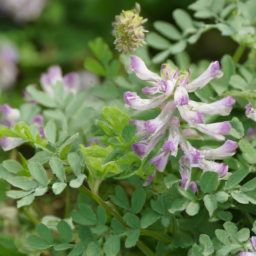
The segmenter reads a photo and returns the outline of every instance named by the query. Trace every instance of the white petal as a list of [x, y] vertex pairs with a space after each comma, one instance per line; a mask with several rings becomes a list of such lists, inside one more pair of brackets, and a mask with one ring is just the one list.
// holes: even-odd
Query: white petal
[[220, 78], [223, 76], [223, 72], [219, 69], [221, 68], [219, 62], [217, 61], [211, 63], [205, 72], [201, 74], [198, 78], [191, 82], [191, 83], [184, 85], [184, 88], [186, 88], [188, 92], [192, 92], [199, 88], [201, 88], [205, 86], [207, 84], [214, 78]]

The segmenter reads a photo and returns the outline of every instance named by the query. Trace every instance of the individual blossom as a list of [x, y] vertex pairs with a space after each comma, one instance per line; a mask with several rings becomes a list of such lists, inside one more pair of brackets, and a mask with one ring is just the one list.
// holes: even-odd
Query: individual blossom
[[153, 180], [154, 176], [155, 178], [156, 172], [154, 171], [147, 179], [144, 183], [143, 186], [147, 186], [151, 184]]
[[[55, 87], [59, 82], [63, 87], [63, 96], [65, 97], [70, 93], [76, 94], [79, 92], [80, 86], [80, 82], [78, 74], [73, 72], [69, 73], [64, 76], [62, 75], [62, 71], [60, 67], [58, 66], [51, 66], [47, 71], [47, 73], [42, 74], [40, 79], [41, 85], [46, 94], [51, 98], [54, 99], [54, 95]], [[36, 103], [32, 98], [30, 93], [26, 90], [24, 90], [23, 93], [24, 99], [31, 102], [32, 103]], [[36, 89], [37, 89], [37, 87], [34, 83], [32, 86]]]
[[18, 121], [20, 117], [20, 111], [17, 109], [12, 108], [7, 104], [3, 104], [5, 105], [0, 106], [0, 110], [2, 113], [4, 117], [4, 124], [9, 127], [11, 127], [15, 125]]
[[254, 138], [255, 136], [256, 128], [249, 128], [245, 136], [247, 138]]
[[[161, 140], [163, 143], [159, 153], [151, 159], [151, 164], [155, 165], [157, 170], [162, 172], [166, 167], [170, 155], [176, 157], [178, 149], [178, 144], [185, 155], [181, 160], [182, 166], [180, 170], [182, 178], [182, 186], [186, 189], [191, 185], [192, 191], [197, 192], [196, 183], [190, 184], [190, 174], [191, 168], [196, 167], [200, 168], [204, 171], [214, 171], [218, 173], [220, 178], [225, 176], [228, 170], [228, 166], [222, 163], [218, 163], [211, 160], [220, 160], [233, 155], [237, 146], [236, 142], [227, 140], [220, 148], [199, 150], [193, 147], [187, 140], [189, 137], [196, 138], [200, 137], [196, 131], [197, 130], [218, 140], [225, 140], [224, 135], [228, 135], [232, 127], [228, 121], [206, 124], [204, 118], [204, 114], [211, 115], [219, 114], [225, 116], [229, 115], [235, 102], [234, 98], [230, 96], [208, 104], [200, 102], [196, 102], [189, 99], [189, 92], [193, 92], [198, 88], [202, 88], [214, 78], [220, 78], [223, 74], [217, 61], [211, 63], [205, 72], [192, 82], [189, 81], [191, 70], [181, 71], [168, 64], [161, 65], [160, 75], [150, 71], [142, 60], [135, 56], [131, 56], [131, 61], [130, 68], [138, 78], [149, 83], [150, 86], [143, 88], [142, 93], [147, 97], [146, 99], [139, 97], [135, 92], [126, 92], [124, 95], [125, 106], [138, 110], [143, 110], [152, 109], [161, 106], [162, 109], [159, 115], [153, 120], [134, 120], [130, 122], [137, 125], [137, 135], [143, 137], [141, 141], [132, 145], [135, 152], [143, 161]], [[179, 126], [179, 117], [174, 115], [176, 108], [184, 122], [193, 129], [187, 129], [181, 130]], [[165, 141], [163, 139], [168, 132], [169, 135]]]
[[14, 86], [18, 73], [17, 65], [18, 59], [18, 55], [17, 50], [14, 45], [13, 45], [9, 42], [7, 42], [0, 45], [0, 79], [1, 89], [4, 91]]
[[113, 29], [112, 34], [114, 35], [116, 39], [114, 42], [115, 46], [116, 44], [116, 49], [120, 52], [127, 53], [132, 52], [139, 48], [141, 46], [145, 45], [146, 43], [145, 38], [145, 34], [143, 33], [148, 32], [142, 25], [143, 24], [148, 20], [146, 19], [142, 19], [144, 18], [139, 16], [140, 10], [140, 5], [136, 3], [136, 8], [130, 11], [123, 11], [120, 15], [115, 17], [116, 21], [112, 23]]
[[256, 111], [252, 106], [250, 102], [249, 104], [248, 104], [245, 106], [246, 110], [245, 115], [246, 113], [246, 116], [254, 121], [256, 121]]
[[42, 74], [41, 79], [40, 79], [42, 87], [47, 94], [48, 94], [50, 98], [54, 98], [54, 88], [58, 82], [62, 83], [64, 91], [64, 96], [72, 92], [72, 93], [76, 94], [79, 90], [79, 78], [77, 74], [72, 72], [68, 74], [63, 77], [61, 68], [58, 66], [52, 66], [48, 69], [47, 73]]
[[196, 192], [197, 194], [198, 190], [197, 186], [195, 182], [191, 182], [191, 168], [190, 159], [185, 155], [181, 157], [179, 161], [180, 167], [180, 172], [182, 181], [181, 182], [181, 187], [185, 189], [186, 190], [190, 187], [195, 194]]
[[213, 103], [208, 104], [204, 103], [200, 103], [190, 100], [189, 100], [188, 104], [190, 109], [194, 111], [200, 111], [201, 113], [208, 114], [216, 114], [220, 115], [225, 116], [229, 115], [232, 109], [233, 104], [235, 104], [235, 101], [233, 97], [231, 95]]
[[37, 115], [33, 118], [32, 123], [33, 124], [37, 125], [39, 128], [39, 134], [41, 138], [44, 138], [45, 136], [43, 126], [44, 120], [42, 115], [39, 114]]
[[151, 164], [155, 165], [157, 170], [161, 172], [165, 169], [166, 166], [170, 155], [172, 155], [176, 157], [178, 150], [178, 146], [180, 138], [180, 135], [178, 129], [179, 125], [179, 121], [177, 117], [174, 117], [170, 122], [169, 134], [168, 138], [163, 145], [163, 146], [161, 149], [161, 154], [160, 154], [156, 156], [151, 160]]
[[35, 19], [39, 16], [47, 2], [47, 0], [1, 0], [0, 9], [2, 11], [8, 14], [14, 18], [16, 20], [20, 22], [27, 22]]

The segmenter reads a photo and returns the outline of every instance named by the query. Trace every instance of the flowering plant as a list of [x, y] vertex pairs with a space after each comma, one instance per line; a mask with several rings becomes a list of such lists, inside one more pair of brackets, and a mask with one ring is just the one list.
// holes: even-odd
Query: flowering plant
[[[215, 18], [216, 24], [208, 24], [194, 20], [183, 10], [174, 10], [174, 18], [182, 32], [173, 25], [161, 21], [154, 24], [156, 30], [172, 40], [180, 40], [174, 44], [153, 31], [144, 36], [147, 31], [143, 26], [146, 21], [140, 15], [140, 7], [137, 3], [135, 10], [121, 12], [113, 24], [116, 48], [120, 55], [119, 59], [113, 58], [114, 54], [100, 37], [88, 44], [95, 57], [88, 57], [85, 62], [86, 69], [101, 77], [103, 84], [82, 92], [82, 78], [75, 72], [64, 75], [59, 65], [51, 66], [40, 76], [40, 84], [29, 84], [23, 93], [23, 104], [17, 109], [6, 103], [0, 106], [0, 140], [2, 161], [0, 168], [1, 197], [6, 215], [0, 218], [14, 220], [18, 213], [20, 222], [26, 222], [26, 228], [18, 231], [20, 235], [14, 239], [15, 243], [9, 244], [13, 236], [0, 238], [9, 243], [2, 248], [7, 255], [63, 255], [73, 256], [128, 255], [130, 249], [133, 255], [162, 256], [166, 255], [215, 256], [237, 255], [244, 256], [256, 255], [256, 223], [254, 219], [256, 212], [256, 179], [255, 175], [256, 153], [255, 125], [256, 117], [254, 19], [251, 8], [256, 6], [252, 0], [242, 2], [198, 0], [189, 7], [195, 11], [195, 18]], [[203, 32], [214, 27], [240, 44], [233, 57], [226, 55], [220, 60], [202, 61], [197, 64], [189, 63], [188, 54], [184, 51], [187, 43], [194, 44]], [[151, 59], [145, 50], [146, 44], [164, 51]], [[245, 48], [249, 53], [245, 63], [238, 64]], [[50, 205], [51, 212], [44, 212], [44, 205]], [[243, 32], [236, 30], [235, 24], [240, 24]], [[59, 213], [53, 210], [59, 202]], [[160, 75], [155, 72], [161, 64]]]

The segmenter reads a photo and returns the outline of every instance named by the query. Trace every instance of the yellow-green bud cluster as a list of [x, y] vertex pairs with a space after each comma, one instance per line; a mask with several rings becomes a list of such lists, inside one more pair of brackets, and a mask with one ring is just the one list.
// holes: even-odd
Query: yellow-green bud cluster
[[139, 46], [142, 46], [146, 44], [145, 38], [145, 34], [143, 33], [148, 32], [142, 25], [144, 23], [148, 20], [146, 19], [142, 19], [144, 18], [139, 16], [140, 10], [140, 5], [136, 3], [136, 6], [134, 10], [128, 11], [123, 11], [120, 15], [115, 17], [116, 21], [112, 23], [113, 27], [114, 27], [113, 34], [116, 38], [114, 44], [116, 44], [116, 49], [121, 52], [126, 53], [132, 52], [139, 48]]

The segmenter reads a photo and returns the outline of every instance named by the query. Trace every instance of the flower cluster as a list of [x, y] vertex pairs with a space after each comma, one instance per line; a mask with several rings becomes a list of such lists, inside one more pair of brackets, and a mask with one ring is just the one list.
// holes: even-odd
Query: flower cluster
[[112, 32], [116, 39], [114, 43], [115, 45], [116, 43], [116, 48], [119, 52], [123, 51], [121, 52], [127, 53], [132, 52], [139, 48], [139, 46], [142, 46], [146, 44], [144, 32], [149, 32], [141, 25], [147, 21], [147, 19], [142, 19], [144, 18], [139, 16], [140, 10], [140, 5], [136, 3], [136, 7], [134, 10], [128, 11], [123, 11], [120, 15], [115, 17], [116, 21], [111, 24], [115, 28]]
[[0, 46], [0, 82], [2, 89], [2, 90], [6, 90], [13, 86], [17, 76], [18, 72], [17, 66], [16, 66], [18, 58], [18, 56], [16, 48], [10, 43], [4, 43], [4, 44]]
[[[6, 125], [4, 126], [12, 127], [18, 123], [20, 118], [20, 111], [17, 109], [12, 108], [8, 105], [7, 104], [0, 106], [0, 112], [3, 114], [4, 118], [0, 123], [1, 124]], [[2, 150], [7, 151], [18, 146], [24, 142], [21, 138], [3, 137], [0, 141], [0, 146], [4, 149]], [[40, 137], [44, 139], [43, 121], [44, 123], [43, 117], [39, 114], [35, 116], [34, 117], [31, 123], [37, 126], [38, 126], [39, 130]]]
[[[50, 98], [54, 99], [54, 88], [58, 82], [61, 82], [63, 86], [64, 92], [64, 97], [71, 93], [77, 94], [79, 90], [80, 86], [80, 83], [78, 74], [73, 72], [69, 73], [64, 76], [62, 75], [62, 71], [60, 67], [58, 66], [51, 66], [47, 71], [47, 73], [42, 74], [40, 79], [41, 85], [43, 89], [47, 94]], [[26, 91], [25, 90], [24, 95], [27, 100], [30, 100], [30, 94]]]
[[43, 9], [47, 1], [48, 0], [2, 0], [0, 4], [0, 10], [7, 13], [12, 16], [15, 20], [22, 22], [26, 22], [35, 19], [39, 16]]
[[[206, 71], [193, 81], [188, 83], [191, 71], [181, 71], [173, 69], [170, 65], [164, 63], [161, 67], [161, 76], [148, 70], [144, 62], [139, 58], [135, 56], [131, 56], [131, 62], [130, 69], [134, 72], [137, 77], [150, 83], [152, 87], [145, 87], [141, 92], [147, 95], [149, 99], [142, 99], [134, 92], [127, 92], [123, 95], [126, 106], [138, 110], [143, 110], [152, 109], [162, 105], [162, 111], [155, 119], [146, 121], [138, 120], [133, 120], [130, 122], [137, 125], [137, 135], [142, 137], [141, 142], [133, 144], [133, 150], [143, 161], [155, 147], [160, 140], [165, 136], [168, 130], [168, 139], [164, 143], [159, 154], [151, 160], [151, 164], [155, 165], [157, 170], [161, 172], [165, 169], [170, 155], [176, 156], [178, 151], [178, 145], [185, 154], [180, 159], [180, 172], [182, 179], [181, 186], [186, 189], [190, 186], [195, 193], [197, 189], [195, 182], [191, 182], [191, 168], [196, 167], [200, 168], [204, 171], [210, 171], [217, 172], [220, 178], [226, 175], [228, 168], [227, 164], [214, 162], [208, 160], [221, 160], [234, 154], [237, 147], [237, 143], [228, 139], [222, 146], [215, 149], [209, 149], [199, 150], [192, 146], [187, 139], [199, 135], [192, 129], [187, 129], [181, 130], [180, 127], [179, 117], [173, 115], [177, 108], [181, 117], [191, 128], [194, 128], [203, 133], [211, 136], [218, 140], [225, 140], [224, 135], [228, 135], [232, 125], [228, 121], [216, 123], [206, 124], [205, 123], [203, 114], [213, 115], [214, 114], [225, 116], [229, 115], [235, 101], [233, 97], [229, 96], [213, 103], [208, 104], [195, 102], [189, 99], [188, 92], [192, 92], [199, 88], [202, 88], [214, 78], [220, 78], [223, 74], [217, 61], [210, 64]], [[152, 179], [151, 174], [146, 184], [149, 184]]]

